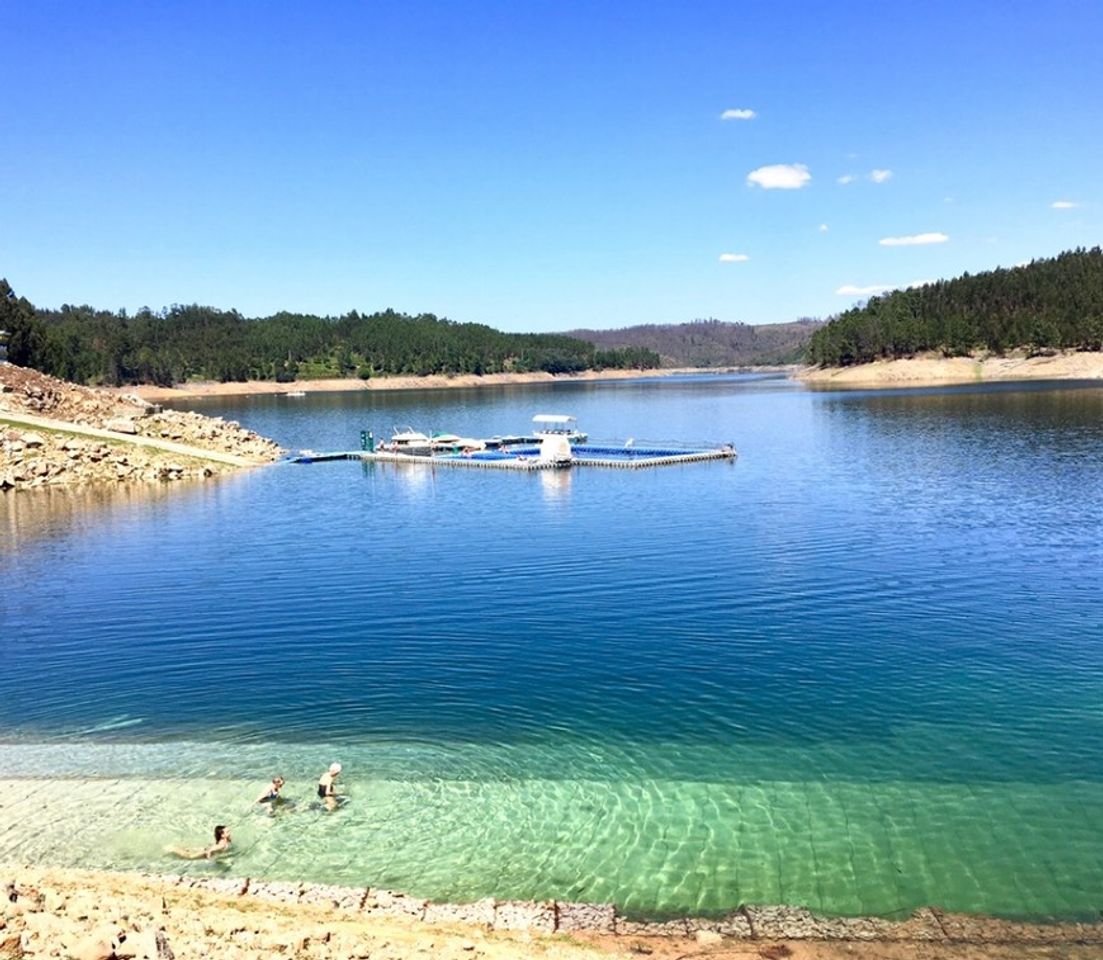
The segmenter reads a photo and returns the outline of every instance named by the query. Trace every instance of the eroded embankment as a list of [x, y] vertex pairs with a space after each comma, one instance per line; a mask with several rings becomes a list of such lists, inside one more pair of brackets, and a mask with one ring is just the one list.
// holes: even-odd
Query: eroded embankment
[[0, 490], [122, 481], [165, 481], [208, 477], [217, 473], [276, 460], [281, 452], [277, 445], [234, 422], [185, 412], [165, 411], [138, 398], [68, 383], [25, 368], [0, 363]]
[[814, 386], [869, 388], [917, 387], [992, 382], [1052, 380], [1103, 380], [1103, 352], [1070, 352], [1044, 356], [1011, 355], [1000, 357], [952, 357], [930, 356], [891, 360], [881, 360], [844, 367], [802, 368], [793, 374], [794, 378]]
[[948, 914], [926, 907], [903, 919], [818, 917], [795, 907], [741, 907], [723, 919], [684, 918], [663, 923], [641, 923], [621, 917], [611, 905], [483, 900], [470, 904], [440, 904], [384, 890], [256, 881], [243, 878], [151, 876], [24, 866], [0, 868], [4, 896], [0, 916], [0, 957], [186, 957], [310, 957], [324, 960], [359, 956], [390, 960], [424, 956], [498, 958], [654, 954], [658, 956], [790, 956], [792, 948], [779, 949], [777, 941], [833, 945], [837, 950], [805, 952], [804, 956], [873, 957], [922, 955], [931, 957], [1052, 956], [1047, 948], [1058, 944], [1061, 957], [1099, 956], [1103, 924], [1027, 924]]

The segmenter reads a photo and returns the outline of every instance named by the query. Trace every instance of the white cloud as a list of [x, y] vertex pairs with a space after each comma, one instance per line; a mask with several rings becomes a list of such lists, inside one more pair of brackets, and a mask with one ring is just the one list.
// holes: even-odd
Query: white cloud
[[721, 120], [750, 120], [756, 118], [757, 114], [754, 109], [741, 108], [743, 109], [726, 109], [721, 115]]
[[933, 232], [908, 236], [883, 238], [879, 241], [880, 245], [889, 247], [927, 245], [947, 242], [950, 238], [946, 234], [938, 232]]
[[745, 262], [750, 259], [748, 255], [740, 253], [739, 254], [731, 253], [722, 253], [719, 257], [720, 262], [728, 263], [733, 262]]
[[835, 292], [837, 295], [850, 296], [871, 296], [895, 289], [892, 285], [871, 285], [863, 287], [859, 287], [851, 284], [846, 284], [838, 288]]
[[853, 182], [858, 178], [852, 174], [847, 174], [841, 176], [837, 178], [837, 183], [842, 185], [846, 185]]
[[757, 185], [765, 189], [799, 189], [805, 186], [812, 178], [805, 164], [775, 164], [758, 168], [747, 175], [746, 182], [751, 186]]
[[821, 223], [818, 228], [819, 232], [824, 233], [828, 232], [830, 227], [825, 223]]
[[874, 183], [880, 184], [885, 182], [892, 178], [893, 172], [888, 169], [873, 169], [868, 175], [868, 179]]
[[1080, 206], [1076, 202], [1064, 200], [1060, 200], [1052, 203], [1051, 206], [1052, 209], [1074, 209]]

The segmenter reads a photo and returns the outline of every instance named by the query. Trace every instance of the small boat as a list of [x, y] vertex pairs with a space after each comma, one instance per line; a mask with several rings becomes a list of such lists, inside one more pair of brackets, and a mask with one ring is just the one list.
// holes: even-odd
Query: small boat
[[533, 417], [533, 431], [526, 435], [499, 435], [487, 440], [485, 445], [493, 450], [518, 445], [527, 445], [538, 444], [547, 437], [565, 437], [570, 444], [584, 444], [588, 439], [588, 434], [577, 429], [575, 425], [577, 421], [574, 416], [555, 414], [538, 414]]
[[434, 433], [430, 438], [431, 447], [434, 451], [469, 452], [487, 449], [486, 441], [468, 437], [462, 437], [458, 435], [449, 433]]
[[534, 435], [540, 439], [549, 436], [565, 436], [570, 443], [585, 443], [589, 435], [580, 431], [576, 428], [577, 421], [575, 417], [567, 415], [551, 414], [538, 414], [533, 417]]
[[408, 426], [404, 429], [396, 428], [387, 447], [390, 452], [400, 452], [426, 454], [430, 451], [432, 445], [429, 435], [419, 432]]
[[300, 390], [296, 390], [294, 391], [289, 391], [284, 393], [284, 396], [289, 397], [306, 397], [306, 391]]

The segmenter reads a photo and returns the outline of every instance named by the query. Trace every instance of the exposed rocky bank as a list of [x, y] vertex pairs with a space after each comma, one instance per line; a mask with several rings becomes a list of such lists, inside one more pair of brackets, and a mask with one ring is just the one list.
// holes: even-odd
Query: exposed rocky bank
[[976, 383], [995, 381], [1062, 380], [1103, 380], [1103, 352], [1061, 352], [1043, 356], [1029, 356], [1020, 352], [1001, 356], [950, 357], [933, 354], [898, 360], [879, 360], [846, 367], [804, 367], [793, 375], [797, 379], [815, 386], [867, 388], [903, 388]]
[[[187, 412], [167, 411], [138, 397], [72, 384], [26, 368], [0, 363], [0, 490], [33, 488], [43, 486], [128, 481], [147, 482], [205, 478], [249, 464], [273, 462], [282, 452], [277, 444], [242, 427], [239, 423]], [[89, 436], [81, 431], [106, 431], [109, 436]]]
[[761, 958], [892, 960], [917, 957], [974, 960], [993, 958], [1098, 958], [1103, 935], [1100, 924], [1028, 925], [952, 915], [928, 909], [901, 920], [820, 918], [794, 908], [746, 907], [719, 921], [685, 919], [662, 924], [636, 924], [620, 918], [613, 907], [560, 903], [482, 901], [461, 905], [438, 904], [382, 890], [254, 881], [232, 878], [162, 877], [24, 866], [0, 868], [0, 960], [34, 960], [69, 957], [73, 960], [165, 960], [204, 957], [250, 960], [264, 958], [408, 960], [429, 957], [478, 960], [573, 960], [650, 955], [659, 960]]

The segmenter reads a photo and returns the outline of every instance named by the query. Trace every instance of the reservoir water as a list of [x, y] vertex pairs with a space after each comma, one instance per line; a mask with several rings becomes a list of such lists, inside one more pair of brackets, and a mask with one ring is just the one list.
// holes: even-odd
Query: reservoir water
[[[527, 898], [614, 902], [632, 916], [725, 912], [742, 903], [794, 903], [827, 913], [896, 915], [922, 904], [1020, 917], [1099, 917], [1103, 894], [1103, 387], [1042, 384], [894, 392], [813, 392], [776, 377], [718, 376], [470, 390], [231, 398], [190, 407], [239, 421], [290, 448], [355, 449], [361, 428], [388, 435], [395, 425], [481, 436], [524, 430], [535, 413], [571, 413], [597, 439], [734, 441], [739, 460], [650, 470], [535, 473], [417, 469], [344, 462], [266, 468], [195, 486], [27, 493], [0, 498], [0, 860], [158, 871], [191, 871], [386, 887], [436, 899]], [[233, 826], [236, 852], [227, 865], [176, 863], [161, 852], [166, 843], [202, 844], [215, 822]], [[318, 775], [338, 759], [348, 803], [331, 813], [312, 800]], [[272, 817], [251, 802], [277, 772], [291, 801]]]

